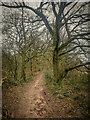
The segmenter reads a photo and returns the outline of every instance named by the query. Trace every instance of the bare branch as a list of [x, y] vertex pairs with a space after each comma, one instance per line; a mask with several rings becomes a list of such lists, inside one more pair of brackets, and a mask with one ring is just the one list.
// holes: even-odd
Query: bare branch
[[65, 55], [65, 54], [70, 52], [79, 47], [81, 48], [84, 47], [88, 47], [89, 49], [90, 46], [86, 45], [80, 45], [76, 46], [71, 49], [60, 54], [58, 55], [60, 56]]
[[69, 68], [65, 70], [66, 72], [66, 73], [70, 71], [83, 66], [90, 65], [90, 62], [85, 62], [87, 63], [82, 64]]
[[55, 9], [55, 5], [54, 2], [51, 2], [54, 15], [57, 16], [57, 13]]

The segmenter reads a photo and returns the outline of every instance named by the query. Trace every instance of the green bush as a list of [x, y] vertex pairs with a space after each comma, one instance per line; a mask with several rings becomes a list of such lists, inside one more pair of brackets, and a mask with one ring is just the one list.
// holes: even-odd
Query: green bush
[[76, 100], [77, 100], [84, 99], [82, 100], [86, 99], [86, 95], [85, 95], [81, 93], [78, 94], [78, 95], [73, 98]]
[[41, 71], [40, 67], [38, 70], [39, 71]]
[[25, 79], [26, 80], [21, 79], [20, 78], [19, 83], [28, 82], [32, 80], [32, 76], [30, 76]]
[[53, 79], [51, 74], [50, 73], [46, 73], [45, 75], [46, 83], [48, 83], [52, 82]]

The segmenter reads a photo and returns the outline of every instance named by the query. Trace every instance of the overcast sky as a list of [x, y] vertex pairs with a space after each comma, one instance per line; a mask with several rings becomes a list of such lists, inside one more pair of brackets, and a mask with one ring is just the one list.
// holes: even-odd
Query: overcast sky
[[2, 36], [2, 7], [0, 5], [0, 48], [1, 48]]

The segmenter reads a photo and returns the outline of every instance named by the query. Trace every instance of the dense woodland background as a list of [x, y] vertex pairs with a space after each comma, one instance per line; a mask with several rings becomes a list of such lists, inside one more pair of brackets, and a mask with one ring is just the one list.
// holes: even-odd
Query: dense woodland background
[[90, 37], [90, 32], [89, 27], [90, 19], [89, 8], [90, 2], [44, 2], [44, 1], [40, 3], [29, 3], [21, 2], [15, 3], [2, 3], [3, 15], [3, 19], [2, 17], [3, 23], [2, 34], [3, 38], [2, 55], [2, 79], [3, 89], [7, 88], [11, 85], [18, 86], [24, 82], [28, 82], [33, 79], [37, 72], [40, 73], [42, 70], [45, 74], [46, 84], [48, 85], [54, 95], [55, 94], [59, 99], [63, 99], [66, 97], [70, 98], [74, 93], [75, 95], [73, 99], [77, 101], [73, 104], [78, 104], [82, 112], [83, 117], [88, 115], [88, 87], [89, 67], [90, 61], [89, 63]]

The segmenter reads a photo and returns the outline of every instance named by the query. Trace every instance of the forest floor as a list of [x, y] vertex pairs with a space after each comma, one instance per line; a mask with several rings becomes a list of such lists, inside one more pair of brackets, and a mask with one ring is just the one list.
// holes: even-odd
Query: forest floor
[[[3, 110], [8, 109], [8, 113], [6, 114], [9, 114], [8, 117], [17, 118], [59, 118], [74, 117], [75, 114], [79, 117], [80, 116], [80, 112], [78, 108], [76, 111], [76, 113], [72, 112], [74, 113], [71, 113], [72, 109], [74, 109], [72, 105], [71, 104], [70, 100], [61, 99], [57, 99], [54, 95], [52, 95], [50, 91], [46, 85], [44, 74], [45, 73], [41, 73], [34, 77], [33, 81], [27, 82], [29, 83], [24, 83], [20, 86], [9, 87], [11, 88], [5, 91], [7, 92], [3, 91]], [[4, 114], [4, 111], [3, 112]]]

